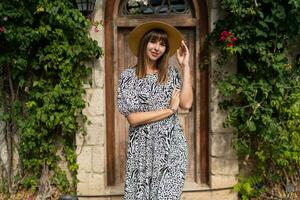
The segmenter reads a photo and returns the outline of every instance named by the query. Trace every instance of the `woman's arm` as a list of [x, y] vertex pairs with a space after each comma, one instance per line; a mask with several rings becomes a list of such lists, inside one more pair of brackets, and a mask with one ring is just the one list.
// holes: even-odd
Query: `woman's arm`
[[160, 109], [162, 110], [150, 111], [146, 112], [142, 112], [130, 113], [127, 117], [127, 119], [131, 126], [136, 126], [144, 124], [146, 124], [158, 121], [163, 119], [175, 113], [170, 109]]
[[182, 87], [180, 97], [180, 107], [183, 109], [189, 109], [192, 107], [193, 99], [193, 92], [192, 87], [191, 74], [189, 64], [189, 50], [183, 40], [182, 43], [180, 47], [177, 51], [177, 60], [179, 64], [182, 69], [183, 75]]
[[170, 115], [174, 114], [177, 110], [179, 105], [179, 99], [180, 91], [176, 89], [174, 89], [172, 95], [172, 97], [170, 103], [170, 108], [153, 111], [144, 112], [140, 112], [130, 113], [127, 117], [127, 119], [131, 126], [135, 126], [139, 125], [146, 124], [158, 121], [170, 116]]
[[193, 95], [190, 71], [190, 67], [189, 66], [185, 66], [184, 68], [183, 66], [183, 76], [182, 87], [180, 95], [180, 107], [183, 109], [189, 109], [192, 107], [193, 99]]

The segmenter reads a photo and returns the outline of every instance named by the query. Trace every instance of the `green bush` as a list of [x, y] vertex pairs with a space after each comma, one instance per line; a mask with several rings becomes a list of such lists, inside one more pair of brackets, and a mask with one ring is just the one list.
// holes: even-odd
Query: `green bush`
[[[90, 38], [88, 33], [92, 23], [82, 15], [72, 0], [2, 0], [0, 4], [0, 55], [1, 101], [1, 106], [5, 111], [0, 116], [0, 120], [4, 120], [13, 127], [10, 132], [10, 137], [17, 135], [19, 139], [17, 147], [21, 158], [23, 175], [25, 179], [22, 185], [35, 191], [44, 166], [55, 172], [60, 172], [53, 179], [54, 184], [64, 183], [58, 187], [66, 190], [67, 184], [64, 180], [62, 173], [57, 166], [58, 161], [56, 139], [62, 137], [66, 157], [70, 170], [75, 178], [77, 167], [75, 150], [75, 134], [80, 128], [79, 122], [85, 121], [86, 117], [81, 113], [85, 105], [83, 98], [84, 93], [83, 84], [89, 80], [91, 69], [85, 65], [83, 61], [94, 59], [102, 55], [102, 49], [98, 46], [97, 41]], [[76, 185], [73, 184], [73, 192]]]
[[240, 181], [235, 188], [240, 194], [243, 199], [249, 199], [253, 197], [264, 198], [264, 197], [281, 199], [294, 198], [297, 181], [300, 175], [300, 58], [299, 54], [300, 12], [300, 0], [294, 0], [255, 0], [251, 1], [245, 0], [221, 0], [222, 7], [227, 13], [224, 19], [218, 21], [214, 30], [208, 38], [208, 43], [213, 48], [218, 48], [220, 52], [218, 63], [222, 66], [232, 55], [236, 55], [238, 72], [230, 76], [223, 73], [224, 77], [218, 83], [219, 89], [223, 95], [231, 98], [224, 101], [219, 105], [229, 113], [225, 123], [225, 127], [233, 127], [235, 134], [233, 143], [243, 164], [242, 168], [246, 169], [247, 173], [241, 174]]

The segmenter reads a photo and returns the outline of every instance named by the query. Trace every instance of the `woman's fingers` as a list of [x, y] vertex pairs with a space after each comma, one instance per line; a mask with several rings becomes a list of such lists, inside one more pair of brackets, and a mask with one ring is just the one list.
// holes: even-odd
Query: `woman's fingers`
[[182, 67], [182, 65], [188, 64], [189, 54], [189, 50], [187, 46], [184, 41], [183, 39], [181, 42], [181, 43], [180, 47], [177, 49], [176, 56], [178, 62], [181, 67]]
[[180, 90], [176, 88], [174, 88], [172, 96], [175, 97], [176, 97], [180, 95]]
[[189, 50], [187, 46], [183, 40], [182, 42], [183, 52], [184, 54], [188, 54], [189, 52]]
[[177, 50], [177, 55], [180, 55], [184, 53], [188, 50], [186, 45], [185, 44], [184, 40], [182, 40], [180, 46]]
[[176, 94], [177, 90], [178, 89], [174, 88], [172, 94], [173, 98]]
[[183, 39], [181, 43], [181, 48], [183, 52], [185, 52], [187, 48]]

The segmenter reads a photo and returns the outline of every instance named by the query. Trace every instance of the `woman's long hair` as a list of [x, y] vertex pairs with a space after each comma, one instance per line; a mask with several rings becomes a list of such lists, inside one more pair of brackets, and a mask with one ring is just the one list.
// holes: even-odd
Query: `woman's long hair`
[[142, 78], [146, 76], [146, 61], [147, 57], [146, 52], [147, 45], [149, 41], [161, 41], [166, 45], [166, 49], [163, 55], [157, 60], [156, 65], [159, 74], [158, 78], [158, 82], [161, 83], [165, 83], [167, 80], [168, 69], [169, 51], [169, 47], [168, 36], [166, 32], [162, 30], [158, 29], [152, 29], [152, 30], [145, 34], [143, 38], [141, 39], [139, 48], [137, 64], [136, 69], [136, 74], [138, 78]]

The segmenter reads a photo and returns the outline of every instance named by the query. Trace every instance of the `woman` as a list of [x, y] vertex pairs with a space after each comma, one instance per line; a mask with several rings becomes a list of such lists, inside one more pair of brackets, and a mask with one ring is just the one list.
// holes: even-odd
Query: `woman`
[[[128, 136], [128, 148], [126, 166], [125, 193], [124, 200], [179, 200], [184, 183], [186, 173], [187, 161], [187, 147], [182, 128], [177, 115], [178, 106], [184, 109], [191, 109], [193, 98], [189, 62], [189, 51], [183, 40], [180, 32], [172, 26], [163, 22], [151, 21], [138, 26], [129, 34], [129, 46], [133, 54], [137, 56], [138, 60], [136, 66], [123, 71], [119, 79], [118, 96], [118, 105], [120, 113], [124, 115], [130, 124]], [[178, 63], [182, 70], [183, 79], [182, 81], [176, 68], [168, 65], [169, 57], [177, 51], [176, 56]]]

